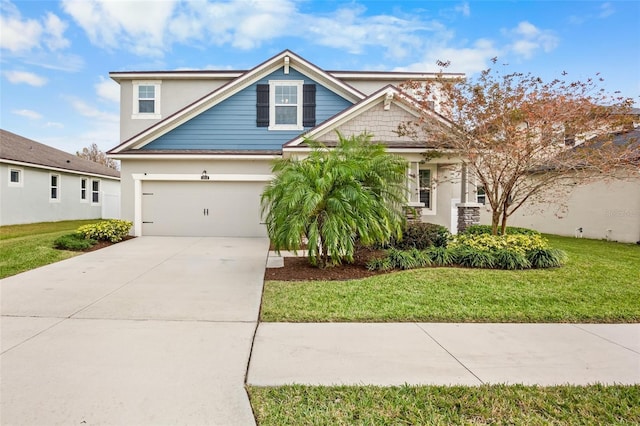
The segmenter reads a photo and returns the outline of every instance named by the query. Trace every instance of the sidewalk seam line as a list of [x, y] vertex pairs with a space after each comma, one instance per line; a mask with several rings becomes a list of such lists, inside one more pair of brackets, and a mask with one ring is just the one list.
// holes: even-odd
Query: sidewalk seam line
[[640, 352], [609, 339], [605, 337], [588, 330], [583, 328], [578, 324], [570, 324], [572, 325], [576, 328], [608, 342], [625, 349], [630, 351], [636, 354], [640, 355]]
[[439, 342], [424, 329], [417, 323], [414, 323], [418, 328], [432, 340], [439, 346], [457, 362], [480, 382], [480, 384], [485, 384], [485, 382], [463, 363], [454, 355]]
[[[45, 332], [57, 326], [63, 322], [68, 320], [70, 318], [58, 318], [61, 320], [44, 329], [34, 335], [15, 345], [1, 352], [0, 355], [3, 355], [21, 346], [27, 342], [35, 338]], [[36, 317], [39, 318], [49, 318], [47, 317]], [[22, 317], [20, 318], [24, 318], [26, 317]], [[57, 317], [52, 317], [55, 318]]]

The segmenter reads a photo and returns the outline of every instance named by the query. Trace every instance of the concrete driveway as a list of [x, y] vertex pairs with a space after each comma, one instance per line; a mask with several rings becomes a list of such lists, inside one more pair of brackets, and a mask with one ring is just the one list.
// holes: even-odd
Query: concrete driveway
[[243, 383], [258, 316], [268, 245], [268, 239], [141, 237], [15, 276], [1, 281], [0, 423], [5, 424], [191, 424], [247, 425], [255, 423]]

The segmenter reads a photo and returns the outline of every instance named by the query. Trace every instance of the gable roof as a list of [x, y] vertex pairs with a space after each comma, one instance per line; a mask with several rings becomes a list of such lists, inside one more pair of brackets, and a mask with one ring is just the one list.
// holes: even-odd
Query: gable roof
[[366, 95], [288, 50], [285, 50], [226, 84], [218, 88], [196, 101], [122, 143], [108, 152], [110, 154], [117, 154], [127, 150], [139, 148], [172, 130], [210, 108], [221, 102], [282, 67], [291, 66], [351, 102], [357, 102], [366, 98]]
[[[425, 110], [416, 99], [392, 85], [388, 85], [359, 102], [320, 124], [307, 132], [291, 140], [283, 145], [283, 150], [306, 147], [305, 139], [311, 139], [318, 138], [336, 129], [341, 125], [351, 120], [384, 101], [385, 105], [392, 103], [400, 107], [417, 118], [424, 114], [449, 126], [453, 125], [449, 120], [432, 110]], [[405, 143], [406, 147], [426, 147], [423, 142], [416, 143]]]
[[103, 165], [68, 153], [38, 142], [23, 137], [8, 131], [0, 129], [0, 162], [17, 164], [39, 168], [51, 169], [73, 173], [98, 176], [109, 178], [119, 178], [121, 172]]

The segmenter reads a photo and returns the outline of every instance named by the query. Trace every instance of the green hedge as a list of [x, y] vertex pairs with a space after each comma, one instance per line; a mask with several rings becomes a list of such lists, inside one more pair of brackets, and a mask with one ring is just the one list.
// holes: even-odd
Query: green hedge
[[[491, 225], [471, 225], [464, 230], [461, 234], [469, 235], [492, 234], [492, 229]], [[507, 226], [505, 233], [507, 235], [540, 235], [542, 234], [538, 231], [531, 229], [519, 227], [511, 227]], [[500, 233], [500, 229], [498, 229], [498, 233]]]
[[451, 236], [447, 228], [443, 226], [431, 223], [415, 222], [408, 222], [405, 226], [401, 240], [390, 242], [390, 247], [407, 250], [413, 248], [423, 250], [433, 246], [438, 247], [446, 247]]

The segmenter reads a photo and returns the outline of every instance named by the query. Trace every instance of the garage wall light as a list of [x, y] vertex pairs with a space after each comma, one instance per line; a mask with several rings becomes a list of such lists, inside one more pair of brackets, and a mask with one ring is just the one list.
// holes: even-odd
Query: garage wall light
[[209, 180], [210, 178], [207, 174], [206, 170], [203, 170], [201, 177], [201, 180]]

